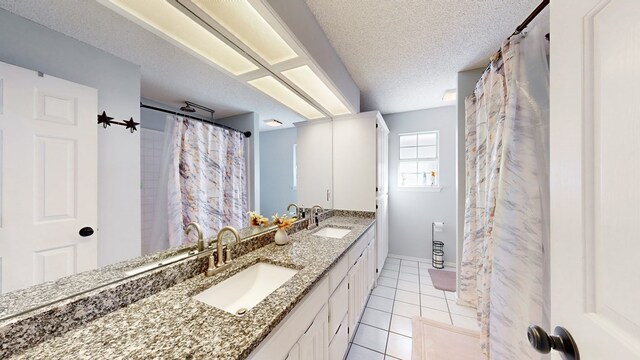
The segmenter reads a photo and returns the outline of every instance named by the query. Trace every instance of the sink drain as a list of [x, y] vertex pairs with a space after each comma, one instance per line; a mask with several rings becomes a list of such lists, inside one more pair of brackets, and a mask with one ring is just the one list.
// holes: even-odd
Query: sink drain
[[236, 311], [236, 315], [240, 316], [244, 315], [247, 311], [247, 308], [241, 308]]

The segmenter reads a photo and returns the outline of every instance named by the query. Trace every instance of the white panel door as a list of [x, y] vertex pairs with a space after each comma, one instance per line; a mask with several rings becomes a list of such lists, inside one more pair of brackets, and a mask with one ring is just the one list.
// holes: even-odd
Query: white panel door
[[[582, 359], [640, 359], [640, 280], [638, 224], [640, 213], [640, 0], [567, 0], [552, 2], [551, 19], [551, 184], [551, 325], [564, 327], [575, 337]], [[555, 351], [554, 359], [561, 359]]]
[[300, 339], [298, 343], [300, 347], [300, 359], [307, 360], [327, 360], [329, 347], [328, 336], [328, 315], [326, 304], [314, 319], [311, 325]]
[[379, 276], [385, 261], [388, 255], [389, 250], [388, 227], [388, 195], [381, 196], [378, 196], [377, 200], [376, 219], [376, 243], [377, 263], [376, 261], [377, 276]]
[[94, 268], [97, 264], [97, 235], [83, 237], [78, 234], [82, 227], [97, 228], [97, 91], [91, 88], [7, 64], [0, 63], [0, 156], [0, 224], [1, 292], [4, 293]]
[[333, 208], [333, 201], [332, 188], [333, 184], [332, 173], [332, 123], [329, 121], [321, 121], [316, 123], [297, 127], [296, 163], [297, 173], [297, 203], [301, 206], [309, 208], [315, 205], [319, 205], [326, 209]]
[[338, 209], [364, 211], [375, 211], [376, 186], [377, 181], [376, 170], [376, 159], [377, 155], [375, 117], [372, 113], [365, 116], [361, 114], [353, 117], [335, 119], [333, 125], [333, 146], [334, 150], [333, 169], [334, 207]]

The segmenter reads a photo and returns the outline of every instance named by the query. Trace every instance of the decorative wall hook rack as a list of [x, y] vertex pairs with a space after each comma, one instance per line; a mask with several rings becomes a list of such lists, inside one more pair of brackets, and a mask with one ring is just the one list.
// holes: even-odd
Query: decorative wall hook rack
[[134, 121], [132, 117], [128, 120], [122, 120], [121, 122], [117, 121], [113, 121], [113, 117], [108, 116], [104, 110], [103, 113], [97, 116], [97, 123], [102, 125], [105, 129], [113, 124], [123, 126], [127, 129], [129, 129], [131, 133], [137, 132], [137, 127], [140, 123]]

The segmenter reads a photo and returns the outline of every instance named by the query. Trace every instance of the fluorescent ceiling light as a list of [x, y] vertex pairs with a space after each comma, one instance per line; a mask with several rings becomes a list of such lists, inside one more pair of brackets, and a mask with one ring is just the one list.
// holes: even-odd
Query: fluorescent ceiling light
[[278, 127], [282, 125], [282, 122], [279, 121], [275, 119], [269, 119], [264, 121], [266, 125], [273, 127]]
[[195, 4], [271, 65], [287, 60], [297, 58], [297, 54], [247, 0], [240, 1], [208, 0], [192, 0]]
[[457, 89], [448, 89], [450, 90], [446, 90], [443, 96], [442, 100], [445, 101], [453, 101], [457, 99]]
[[324, 117], [324, 114], [310, 104], [305, 100], [291, 90], [273, 77], [269, 75], [264, 77], [248, 81], [249, 84], [255, 87], [276, 100], [295, 111], [308, 119], [316, 119]]
[[115, 5], [144, 22], [185, 47], [226, 70], [234, 75], [239, 75], [259, 69], [258, 67], [234, 49], [166, 1], [114, 0], [109, 0]]
[[284, 71], [281, 73], [298, 87], [313, 98], [314, 100], [328, 111], [334, 116], [348, 114], [352, 113], [329, 87], [317, 76], [309, 66], [305, 65], [303, 66]]

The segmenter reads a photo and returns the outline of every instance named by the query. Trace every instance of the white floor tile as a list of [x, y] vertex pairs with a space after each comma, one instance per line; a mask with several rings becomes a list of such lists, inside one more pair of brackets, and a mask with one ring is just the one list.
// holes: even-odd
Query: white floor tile
[[453, 300], [453, 301], [457, 300], [457, 296], [456, 292], [453, 292], [445, 291], [445, 295], [448, 300]]
[[361, 323], [376, 327], [385, 330], [389, 330], [390, 323], [391, 319], [391, 314], [387, 312], [382, 311], [366, 307], [361, 319]]
[[393, 255], [389, 255], [385, 261], [387, 262], [391, 262], [400, 263], [401, 261], [401, 259], [400, 258]]
[[399, 274], [399, 279], [402, 280], [412, 282], [417, 284], [418, 282], [419, 284], [419, 276], [416, 274], [412, 274], [401, 272]]
[[393, 314], [394, 314], [402, 316], [409, 317], [409, 318], [413, 316], [420, 315], [420, 307], [417, 305], [396, 301], [395, 300], [393, 310]]
[[420, 293], [424, 295], [428, 295], [441, 298], [445, 298], [445, 292], [437, 289], [432, 286], [425, 284], [421, 284], [420, 287]]
[[385, 263], [383, 267], [383, 270], [399, 271], [400, 269], [400, 264], [398, 263]]
[[407, 266], [404, 265], [399, 268], [401, 273], [407, 273], [417, 275], [419, 274], [419, 272], [418, 268]]
[[376, 352], [358, 345], [353, 344], [349, 350], [348, 357], [345, 359], [350, 360], [384, 360], [384, 354]]
[[399, 272], [395, 271], [385, 270], [383, 269], [380, 276], [394, 279], [398, 279]]
[[405, 336], [412, 337], [412, 320], [406, 317], [395, 315], [393, 315], [391, 319], [390, 331], [400, 334]]
[[374, 327], [363, 324], [359, 324], [353, 343], [367, 348], [373, 350], [383, 353], [385, 352], [387, 338], [388, 336], [388, 332]]
[[411, 338], [396, 334], [390, 332], [387, 347], [386, 354], [397, 358], [403, 360], [411, 360], [412, 341]]
[[408, 266], [418, 268], [418, 262], [416, 261], [408, 260], [404, 260], [404, 258], [401, 262], [401, 266]]
[[476, 318], [477, 314], [476, 310], [472, 308], [464, 306], [459, 305], [455, 303], [455, 300], [447, 300], [450, 313], [453, 315], [453, 314], [465, 316], [473, 318]]
[[425, 276], [421, 275], [420, 278], [420, 283], [422, 284], [426, 284], [432, 286], [433, 284], [431, 278], [429, 276]]
[[371, 295], [368, 301], [367, 306], [367, 307], [386, 312], [391, 313], [392, 311], [393, 306], [393, 302], [394, 300], [387, 298], [374, 295]]
[[464, 316], [453, 314], [451, 316], [454, 327], [455, 326], [461, 327], [467, 329], [479, 331], [480, 329], [478, 324], [477, 323], [476, 319]]
[[428, 308], [422, 306], [421, 310], [422, 314], [421, 316], [428, 319], [432, 320], [437, 321], [451, 325], [452, 324], [450, 316], [448, 312], [441, 311]]
[[380, 276], [377, 281], [378, 281], [378, 285], [381, 285], [395, 288], [397, 285], [397, 280], [392, 278]]
[[385, 287], [387, 286], [380, 286], [380, 285], [373, 289], [372, 294], [377, 296], [386, 297], [384, 298], [394, 299], [395, 297], [395, 288]]
[[416, 305], [420, 305], [420, 295], [417, 293], [407, 291], [398, 289], [396, 292], [396, 296], [394, 300], [404, 302]]
[[415, 292], [419, 294], [419, 284], [403, 280], [398, 280], [397, 288], [402, 290]]
[[383, 359], [388, 360], [401, 360], [394, 357], [388, 356], [390, 355], [385, 355], [385, 358]]
[[421, 306], [424, 307], [430, 308], [441, 311], [448, 312], [448, 309], [446, 301], [443, 297], [440, 298], [427, 295], [421, 295]]

